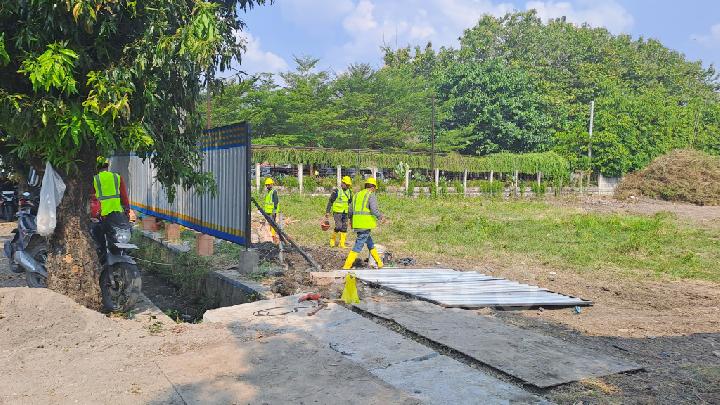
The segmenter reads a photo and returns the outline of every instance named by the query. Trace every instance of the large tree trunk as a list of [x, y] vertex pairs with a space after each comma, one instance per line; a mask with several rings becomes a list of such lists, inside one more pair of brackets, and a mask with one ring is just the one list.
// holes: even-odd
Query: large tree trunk
[[67, 188], [62, 201], [57, 210], [57, 226], [50, 240], [49, 256], [47, 260], [48, 278], [48, 288], [54, 290], [70, 297], [80, 304], [92, 309], [101, 310], [102, 304], [99, 283], [99, 271], [100, 267], [96, 247], [89, 230], [90, 222], [88, 211], [88, 198], [92, 185], [92, 177], [96, 170], [94, 164], [82, 164], [79, 168], [79, 172], [62, 176]]

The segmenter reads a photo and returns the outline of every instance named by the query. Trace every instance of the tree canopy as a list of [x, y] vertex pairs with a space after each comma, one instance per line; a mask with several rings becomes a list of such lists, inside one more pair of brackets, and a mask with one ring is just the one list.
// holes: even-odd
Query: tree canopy
[[[277, 145], [371, 148], [422, 151], [430, 148], [431, 100], [435, 97], [437, 120], [437, 146], [440, 151], [477, 155], [505, 152], [519, 153], [554, 151], [568, 159], [575, 169], [591, 169], [606, 175], [618, 175], [642, 168], [655, 157], [678, 147], [692, 147], [714, 153], [720, 153], [720, 82], [715, 68], [687, 60], [682, 54], [664, 46], [657, 40], [610, 34], [606, 29], [554, 20], [544, 23], [533, 10], [499, 17], [484, 16], [461, 36], [459, 49], [426, 47], [382, 48], [384, 65], [376, 69], [364, 63], [355, 63], [338, 75], [317, 69], [317, 58], [296, 58], [297, 69], [279, 75], [261, 74], [225, 87], [225, 92], [213, 98], [214, 113], [221, 123], [247, 119], [253, 125], [256, 142]], [[594, 134], [590, 141], [588, 129], [590, 102], [595, 101]], [[586, 158], [591, 143], [593, 160]]]
[[204, 83], [214, 79], [216, 71], [227, 69], [242, 56], [243, 45], [234, 34], [244, 26], [238, 13], [264, 0], [227, 0], [210, 2], [197, 0], [77, 0], [49, 1], [32, 0], [3, 2], [0, 6], [0, 130], [9, 135], [4, 140], [17, 156], [47, 160], [71, 174], [85, 164], [93, 164], [97, 155], [108, 155], [117, 150], [153, 152], [152, 159], [158, 170], [158, 179], [165, 184], [207, 185], [208, 178], [193, 168], [200, 158], [196, 146], [202, 123], [196, 108]]

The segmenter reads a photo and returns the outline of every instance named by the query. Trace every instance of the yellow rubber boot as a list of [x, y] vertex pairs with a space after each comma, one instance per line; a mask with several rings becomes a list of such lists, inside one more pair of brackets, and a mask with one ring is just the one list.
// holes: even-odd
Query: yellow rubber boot
[[335, 247], [336, 243], [337, 236], [337, 232], [333, 232], [333, 233], [330, 239], [330, 247]]
[[347, 270], [351, 269], [358, 255], [359, 254], [351, 250], [348, 255], [344, 265], [343, 269]]
[[339, 247], [341, 248], [345, 248], [347, 247], [346, 244], [347, 233], [345, 232], [341, 232], [339, 233], [340, 237]]
[[372, 248], [374, 249], [370, 250], [370, 253], [377, 264], [378, 265], [378, 269], [382, 269], [384, 265], [380, 257], [376, 248]]

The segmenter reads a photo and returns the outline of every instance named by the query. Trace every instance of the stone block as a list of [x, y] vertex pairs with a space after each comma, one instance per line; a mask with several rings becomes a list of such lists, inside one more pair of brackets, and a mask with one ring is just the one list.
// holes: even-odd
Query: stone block
[[202, 234], [197, 234], [196, 241], [196, 251], [199, 256], [212, 256], [214, 253], [214, 237], [210, 235]]

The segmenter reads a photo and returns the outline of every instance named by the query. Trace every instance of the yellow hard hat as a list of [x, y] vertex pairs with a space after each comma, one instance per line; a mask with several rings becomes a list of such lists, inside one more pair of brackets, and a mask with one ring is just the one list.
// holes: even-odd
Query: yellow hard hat
[[274, 183], [273, 179], [271, 178], [266, 178], [265, 182], [263, 183], [267, 186], [268, 185], [273, 185]]
[[98, 168], [102, 168], [110, 164], [110, 160], [103, 156], [98, 156], [96, 160], [96, 163]]
[[348, 176], [344, 176], [342, 179], [342, 183], [345, 183], [346, 185], [351, 186], [352, 184], [352, 179]]
[[365, 185], [369, 184], [375, 186], [377, 189], [377, 182], [375, 178], [371, 177], [365, 180]]

